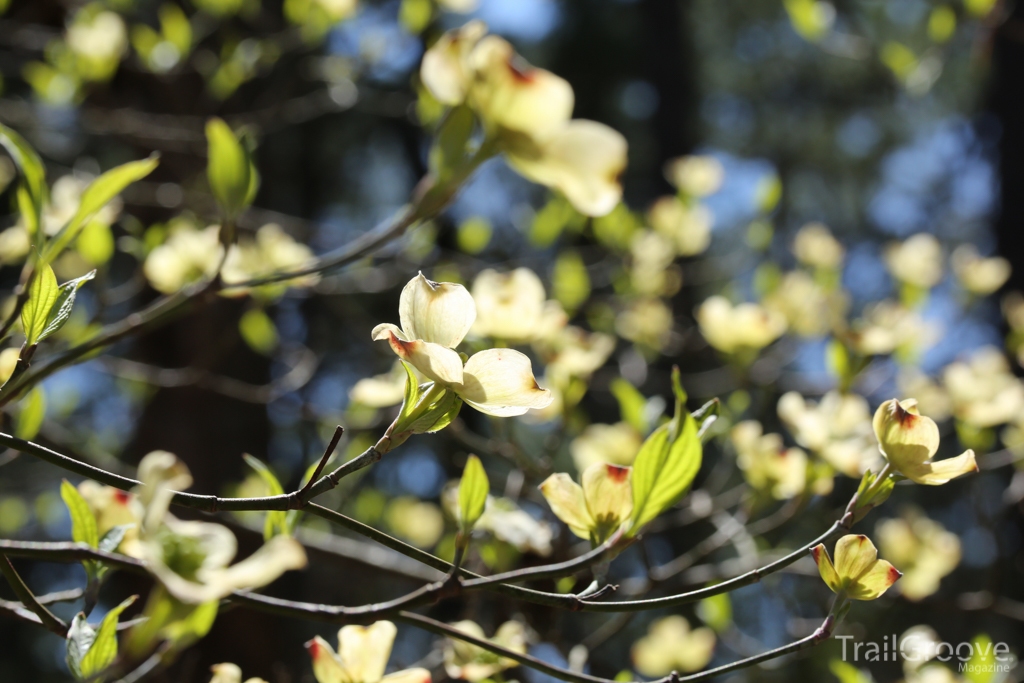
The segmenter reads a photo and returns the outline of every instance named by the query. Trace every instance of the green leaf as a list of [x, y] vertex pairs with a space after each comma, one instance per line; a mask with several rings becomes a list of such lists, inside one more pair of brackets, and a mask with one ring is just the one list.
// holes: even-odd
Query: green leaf
[[462, 252], [473, 255], [481, 253], [487, 246], [491, 239], [493, 229], [490, 223], [486, 218], [475, 216], [467, 219], [458, 225], [456, 239], [459, 248]]
[[996, 679], [997, 672], [997, 661], [993, 642], [987, 634], [982, 633], [972, 639], [972, 648], [970, 658], [964, 667], [965, 679], [971, 683], [990, 683]]
[[833, 675], [839, 679], [840, 683], [872, 683], [873, 680], [869, 673], [856, 667], [848, 662], [838, 659], [834, 659], [829, 662], [829, 668]]
[[146, 159], [130, 162], [116, 167], [100, 175], [82, 192], [78, 209], [74, 215], [49, 242], [43, 252], [43, 262], [50, 263], [76, 238], [83, 227], [100, 211], [129, 185], [149, 175], [157, 166], [159, 162], [158, 156], [154, 155]]
[[61, 329], [69, 318], [72, 312], [78, 289], [87, 282], [95, 277], [96, 271], [94, 270], [85, 275], [60, 285], [58, 294], [48, 314], [45, 327], [39, 336], [37, 342], [41, 342]]
[[162, 629], [162, 635], [173, 642], [184, 644], [190, 643], [202, 638], [208, 633], [214, 622], [219, 608], [219, 601], [214, 600], [209, 602], [194, 606], [181, 604], [177, 606], [176, 613], [187, 610], [185, 614], [179, 618], [173, 620]]
[[591, 290], [591, 284], [588, 271], [580, 255], [574, 251], [563, 251], [558, 257], [553, 268], [552, 279], [552, 289], [554, 297], [571, 313], [576, 311], [589, 298]]
[[403, 402], [399, 415], [398, 422], [402, 422], [406, 420], [417, 406], [421, 392], [416, 376], [413, 370], [405, 361], [401, 361], [402, 366], [405, 370], [407, 374], [407, 379], [405, 387]]
[[46, 412], [46, 399], [44, 390], [39, 385], [31, 390], [21, 406], [17, 419], [15, 430], [15, 435], [19, 438], [32, 441], [38, 434], [44, 421]]
[[[259, 476], [267, 486], [271, 496], [284, 495], [284, 490], [278, 479], [271, 469], [263, 462], [248, 454], [243, 454], [244, 460]], [[288, 534], [287, 515], [286, 511], [280, 510], [267, 511], [264, 526], [264, 537], [267, 541], [275, 535]]]
[[31, 216], [25, 216], [29, 229], [30, 235], [35, 235], [35, 228], [39, 223], [39, 217], [46, 193], [45, 168], [39, 156], [23, 137], [8, 127], [0, 124], [0, 145], [4, 146], [21, 172], [24, 179], [23, 189], [26, 194], [25, 198], [18, 197], [19, 208], [23, 213], [27, 210], [31, 212]]
[[227, 220], [233, 220], [247, 205], [246, 201], [252, 188], [251, 160], [246, 149], [232, 130], [221, 118], [211, 118], [206, 125], [206, 135], [208, 143], [208, 156], [207, 175], [210, 187]]
[[722, 593], [702, 600], [697, 605], [696, 610], [699, 617], [716, 632], [723, 632], [732, 624], [732, 611], [730, 598], [728, 593]]
[[100, 266], [108, 263], [116, 251], [116, 245], [112, 229], [104, 222], [93, 220], [86, 224], [80, 233], [76, 245], [76, 250], [89, 265]]
[[483, 513], [489, 491], [489, 481], [485, 470], [479, 458], [474, 455], [469, 455], [458, 490], [459, 510], [459, 525], [461, 532], [470, 532]]
[[239, 323], [239, 331], [246, 344], [256, 352], [265, 355], [269, 355], [278, 347], [279, 339], [276, 327], [271, 319], [262, 309], [255, 308], [247, 311], [241, 316]]
[[107, 531], [99, 541], [98, 549], [107, 552], [114, 552], [123, 540], [128, 530], [134, 527], [134, 524], [125, 524], [112, 527]]
[[98, 630], [96, 630], [94, 640], [85, 655], [80, 661], [80, 669], [83, 676], [88, 677], [104, 670], [113, 662], [117, 655], [117, 638], [116, 633], [120, 614], [128, 607], [134, 603], [138, 596], [133, 595], [109, 611], [104, 617]]
[[647, 433], [648, 423], [646, 414], [647, 400], [640, 391], [635, 388], [629, 381], [621, 377], [617, 377], [610, 383], [610, 390], [619, 403], [621, 418], [636, 429], [641, 435]]
[[65, 660], [72, 675], [81, 680], [86, 677], [83, 673], [81, 663], [93, 644], [97, 633], [87, 622], [85, 612], [78, 612], [73, 619], [65, 643], [66, 655]]
[[28, 298], [21, 312], [21, 320], [27, 344], [31, 346], [37, 344], [41, 335], [46, 328], [49, 314], [59, 293], [59, 288], [52, 268], [45, 264], [36, 269], [29, 286]]
[[65, 479], [61, 485], [61, 496], [70, 514], [72, 525], [72, 538], [75, 542], [84, 543], [93, 548], [97, 548], [99, 544], [99, 539], [96, 519], [88, 505], [75, 486]]
[[653, 432], [643, 444], [634, 462], [632, 476], [633, 502], [633, 518], [629, 534], [634, 534], [669, 507], [687, 490], [700, 468], [702, 457], [702, 444], [697, 432], [697, 422], [684, 406], [686, 396], [679, 381], [678, 368], [673, 370], [673, 384], [676, 397], [675, 414], [672, 420], [662, 425]]
[[177, 49], [182, 60], [191, 52], [193, 37], [192, 28], [187, 16], [178, 5], [171, 3], [164, 3], [159, 9], [158, 14], [163, 38]]
[[472, 110], [465, 105], [452, 108], [442, 122], [429, 155], [429, 159], [431, 171], [441, 180], [447, 179], [466, 157], [467, 145], [474, 130], [475, 120]]

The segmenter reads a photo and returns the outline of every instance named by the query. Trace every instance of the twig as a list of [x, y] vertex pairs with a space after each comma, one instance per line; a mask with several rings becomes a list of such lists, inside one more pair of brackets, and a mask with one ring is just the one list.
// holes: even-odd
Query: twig
[[327, 462], [333, 454], [337, 447], [344, 432], [344, 428], [340, 425], [338, 425], [316, 468], [308, 480], [298, 492], [298, 499], [303, 504], [308, 501], [310, 492], [314, 484], [319, 478]]
[[69, 629], [68, 625], [48, 610], [35, 596], [21, 578], [6, 555], [0, 555], [0, 570], [4, 575], [12, 589], [23, 605], [38, 617], [42, 625], [55, 634], [62, 638], [66, 637]]

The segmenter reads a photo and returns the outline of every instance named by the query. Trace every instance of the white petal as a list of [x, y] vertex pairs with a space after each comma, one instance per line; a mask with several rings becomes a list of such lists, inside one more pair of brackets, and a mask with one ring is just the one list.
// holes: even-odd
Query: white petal
[[468, 60], [469, 54], [486, 32], [486, 25], [480, 21], [472, 21], [461, 27], [446, 32], [424, 54], [420, 71], [421, 81], [435, 99], [444, 104], [454, 106], [462, 103], [466, 96], [472, 77]]
[[318, 683], [351, 683], [347, 673], [339, 658], [332, 647], [320, 635], [304, 644], [312, 659], [314, 676]]
[[340, 629], [338, 636], [340, 657], [351, 680], [357, 683], [375, 683], [381, 679], [385, 671], [397, 630], [391, 621], [379, 621], [367, 627], [355, 625], [348, 625]]
[[531, 66], [518, 57], [510, 44], [499, 36], [489, 35], [479, 42], [469, 57], [476, 80], [470, 92], [470, 101], [479, 113], [485, 126], [491, 129], [515, 131], [531, 136], [547, 135], [569, 120], [574, 104], [574, 94], [569, 83], [551, 72]]
[[275, 536], [250, 556], [219, 573], [215, 580], [230, 591], [244, 589], [259, 588], [272, 582], [282, 575], [285, 571], [304, 568], [307, 562], [305, 551], [299, 542], [288, 536]]
[[420, 341], [404, 341], [392, 330], [386, 329], [380, 334], [387, 339], [393, 351], [401, 358], [409, 363], [428, 379], [448, 385], [457, 385], [464, 381], [462, 360], [458, 353], [442, 345]]
[[621, 201], [622, 189], [619, 177], [627, 164], [627, 143], [622, 135], [606, 125], [586, 120], [573, 120], [554, 132], [549, 139], [538, 139], [538, 148], [535, 153], [521, 154], [515, 150], [508, 155], [509, 163], [524, 176], [536, 182], [560, 190], [578, 211], [591, 216], [607, 215]]
[[567, 473], [557, 473], [548, 477], [540, 486], [541, 491], [555, 515], [566, 524], [575, 535], [585, 539], [590, 539], [590, 529], [596, 524], [588, 511], [582, 487], [571, 479]]
[[489, 349], [473, 355], [467, 362], [463, 371], [463, 384], [455, 389], [465, 402], [482, 412], [497, 416], [507, 416], [522, 415], [530, 409], [539, 409], [548, 406], [552, 400], [551, 392], [539, 387], [534, 376], [529, 358], [520, 352], [510, 349]]
[[472, 296], [462, 285], [451, 283], [438, 283], [430, 281], [420, 273], [405, 286], [400, 297], [400, 318], [403, 330], [409, 339], [426, 341], [454, 349], [463, 339], [476, 319], [476, 308]]
[[388, 683], [430, 683], [431, 679], [431, 674], [427, 669], [421, 668], [411, 668], [386, 675], [382, 680]]

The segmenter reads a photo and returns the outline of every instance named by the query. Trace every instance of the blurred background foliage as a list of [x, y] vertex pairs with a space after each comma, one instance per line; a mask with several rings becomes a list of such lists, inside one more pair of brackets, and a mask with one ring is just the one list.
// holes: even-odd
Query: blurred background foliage
[[[293, 289], [267, 288], [218, 301], [48, 379], [4, 418], [11, 430], [115, 471], [128, 471], [154, 448], [178, 453], [196, 476], [194, 491], [260, 496], [267, 486], [242, 460], [245, 452], [269, 464], [290, 490], [339, 424], [347, 426], [343, 453], [356, 455], [379, 438], [402, 395], [390, 352], [369, 340], [374, 324], [396, 320], [398, 290], [420, 269], [431, 279], [471, 283], [482, 270], [531, 269], [574, 324], [596, 334], [553, 349], [534, 339], [537, 378], [567, 347], [583, 354], [582, 368], [540, 379], [559, 396], [552, 412], [496, 422], [468, 409], [438, 437], [416, 437], [324, 498], [326, 504], [444, 557], [453, 553], [455, 524], [445, 509], [446, 486], [473, 451], [484, 457], [497, 500], [470, 563], [493, 572], [566, 555], [575, 541], [551, 515], [535, 487], [546, 475], [605, 459], [629, 465], [641, 438], [665, 411], [671, 365], [678, 364], [693, 404], [718, 396], [726, 408], [693, 494], [644, 543], [624, 553], [610, 571], [624, 592], [645, 590], [646, 566], [675, 562], [667, 587], [695, 586], [744, 568], [754, 555], [807, 542], [846, 503], [870, 441], [828, 458], [825, 446], [841, 437], [861, 438], [862, 418], [824, 415], [834, 434], [815, 442], [801, 397], [776, 405], [787, 391], [815, 400], [836, 387], [864, 396], [871, 407], [895, 395], [916, 396], [949, 441], [978, 449], [982, 473], [940, 488], [904, 487], [861, 525], [905, 575], [899, 594], [853, 608], [847, 629], [874, 641], [925, 623], [950, 643], [986, 636], [1019, 646], [1024, 618], [1020, 506], [1024, 480], [1012, 465], [1024, 443], [1024, 389], [1017, 378], [1024, 326], [1019, 300], [988, 295], [1022, 288], [1021, 10], [997, 0], [482, 0], [478, 4], [448, 0], [167, 0], [0, 0], [0, 121], [22, 133], [42, 153], [53, 188], [49, 212], [56, 228], [73, 212], [86, 177], [159, 151], [160, 167], [94, 220], [55, 267], [62, 281], [98, 268], [62, 338], [73, 341], [202, 275], [216, 240], [216, 209], [205, 180], [206, 118], [219, 115], [248, 134], [261, 180], [255, 203], [238, 221], [254, 262], [290, 264], [345, 243], [401, 208], [427, 170], [430, 127], [440, 113], [416, 75], [424, 46], [473, 15], [513, 42], [525, 58], [566, 78], [576, 91], [575, 116], [609, 123], [630, 142], [624, 205], [594, 220], [494, 160], [482, 166], [445, 214], [343, 271]], [[715, 665], [787, 642], [813, 629], [828, 599], [809, 561], [764, 583], [685, 610], [626, 618], [556, 613], [510, 602], [446, 602], [437, 618], [476, 620], [488, 634], [512, 618], [535, 655], [564, 664], [575, 642], [589, 646], [589, 670], [609, 678], [625, 668], [660, 676], [660, 667], [701, 668], [708, 657], [665, 662], [666, 651], [705, 652]], [[281, 589], [302, 599], [354, 605], [390, 597], [432, 576], [412, 561], [308, 520], [300, 538], [314, 547], [309, 571], [284, 577]], [[159, 680], [207, 681], [209, 664], [230, 660], [271, 681], [312, 680], [302, 642], [332, 629], [237, 610], [221, 614], [211, 634]], [[68, 538], [69, 522], [58, 495], [59, 471], [9, 452], [0, 468], [0, 533], [7, 538]], [[4, 680], [67, 681], [62, 642], [10, 620], [0, 622]], [[830, 664], [842, 646], [832, 641], [801, 657], [736, 675], [745, 680], [867, 680], [864, 673]], [[0, 241], [3, 286], [14, 288], [27, 245], [9, 189]], [[441, 666], [430, 635], [402, 629], [392, 664]], [[26, 577], [42, 593], [78, 585], [79, 567], [34, 563]], [[263, 519], [255, 512], [234, 519], [244, 552], [256, 547]], [[753, 331], [729, 302], [761, 302], [768, 328]], [[125, 576], [101, 598], [108, 609], [146, 584]], [[869, 665], [877, 681], [919, 678], [892, 661]], [[445, 653], [448, 675], [460, 676], [467, 653]], [[933, 235], [901, 252], [891, 246], [919, 233]], [[3, 158], [0, 181], [13, 188], [14, 166]], [[984, 263], [960, 245], [1009, 260]], [[547, 683], [535, 671], [504, 674]]]

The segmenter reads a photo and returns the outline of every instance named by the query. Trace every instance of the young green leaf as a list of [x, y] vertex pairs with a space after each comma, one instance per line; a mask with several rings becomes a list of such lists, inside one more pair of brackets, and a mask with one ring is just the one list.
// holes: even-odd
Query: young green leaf
[[226, 218], [232, 221], [247, 205], [247, 200], [253, 192], [253, 183], [251, 163], [248, 152], [233, 131], [221, 118], [211, 118], [206, 125], [206, 133], [208, 144], [207, 178], [213, 194]]
[[25, 217], [30, 229], [30, 236], [35, 234], [33, 227], [37, 227], [39, 216], [46, 192], [45, 168], [39, 156], [29, 144], [19, 134], [7, 127], [0, 124], [0, 144], [6, 149], [21, 172], [24, 179], [23, 189], [26, 195], [24, 199], [19, 196], [19, 207], [23, 212], [28, 209], [33, 215]]
[[74, 677], [80, 679], [86, 678], [82, 670], [81, 663], [92, 646], [96, 636], [96, 632], [88, 623], [84, 612], [78, 612], [73, 619], [66, 638], [65, 648], [66, 652], [65, 659], [68, 667]]
[[[265, 463], [248, 454], [244, 454], [243, 457], [245, 461], [259, 476], [268, 487], [270, 495], [281, 495], [285, 493], [283, 487], [276, 476]], [[289, 533], [286, 511], [273, 510], [267, 511], [264, 526], [264, 539], [268, 540], [276, 535]]]
[[28, 298], [21, 312], [21, 320], [27, 344], [31, 346], [37, 344], [47, 325], [49, 314], [59, 294], [59, 289], [54, 272], [48, 265], [42, 264], [36, 270], [29, 285]]
[[460, 106], [452, 109], [441, 123], [429, 156], [431, 170], [440, 179], [445, 179], [454, 171], [466, 156], [467, 146], [474, 129], [475, 121], [471, 108], [465, 106]]
[[146, 159], [130, 162], [116, 167], [102, 174], [93, 181], [82, 193], [77, 211], [72, 217], [49, 242], [43, 252], [43, 261], [50, 264], [78, 235], [81, 230], [92, 218], [129, 185], [149, 175], [158, 165], [160, 159], [155, 155]]
[[61, 329], [69, 318], [72, 312], [78, 289], [87, 282], [95, 277], [96, 271], [94, 270], [82, 276], [60, 285], [58, 293], [47, 317], [46, 324], [36, 343], [44, 340]]
[[121, 543], [129, 529], [133, 528], [135, 524], [124, 524], [112, 527], [99, 539], [98, 549], [105, 552], [114, 552]]
[[95, 636], [91, 646], [80, 661], [80, 672], [85, 677], [89, 677], [104, 670], [113, 662], [117, 655], [117, 639], [116, 632], [120, 614], [136, 600], [138, 596], [133, 595], [112, 609], [104, 616], [99, 628], [95, 632]]
[[416, 407], [419, 401], [420, 393], [420, 388], [415, 374], [410, 365], [404, 361], [401, 361], [402, 366], [406, 372], [407, 378], [404, 393], [403, 403], [399, 415], [398, 422], [404, 421]]
[[640, 391], [635, 388], [630, 382], [620, 377], [614, 379], [610, 385], [610, 390], [619, 403], [622, 420], [633, 426], [641, 434], [646, 434], [648, 426], [648, 421], [646, 415], [647, 400]]
[[72, 525], [72, 537], [75, 542], [84, 543], [93, 548], [98, 548], [99, 540], [97, 525], [95, 517], [88, 505], [75, 486], [63, 479], [60, 490], [61, 496], [70, 514]]
[[241, 317], [239, 323], [239, 331], [243, 340], [249, 347], [258, 353], [265, 355], [270, 355], [278, 345], [279, 339], [276, 327], [271, 319], [262, 309], [254, 308], [244, 313]]
[[684, 406], [686, 396], [678, 380], [678, 370], [673, 371], [673, 383], [676, 396], [675, 415], [671, 421], [662, 425], [651, 434], [642, 446], [634, 462], [632, 476], [633, 516], [630, 534], [634, 534], [669, 507], [687, 490], [699, 470], [702, 458], [702, 445], [698, 434], [697, 422]]
[[44, 421], [46, 412], [46, 398], [43, 388], [38, 386], [33, 388], [21, 405], [20, 411], [17, 417], [15, 429], [15, 435], [19, 438], [32, 441], [38, 434]]
[[470, 532], [483, 513], [489, 491], [489, 481], [485, 470], [479, 458], [474, 455], [469, 455], [458, 490], [459, 510], [459, 524], [461, 532]]

